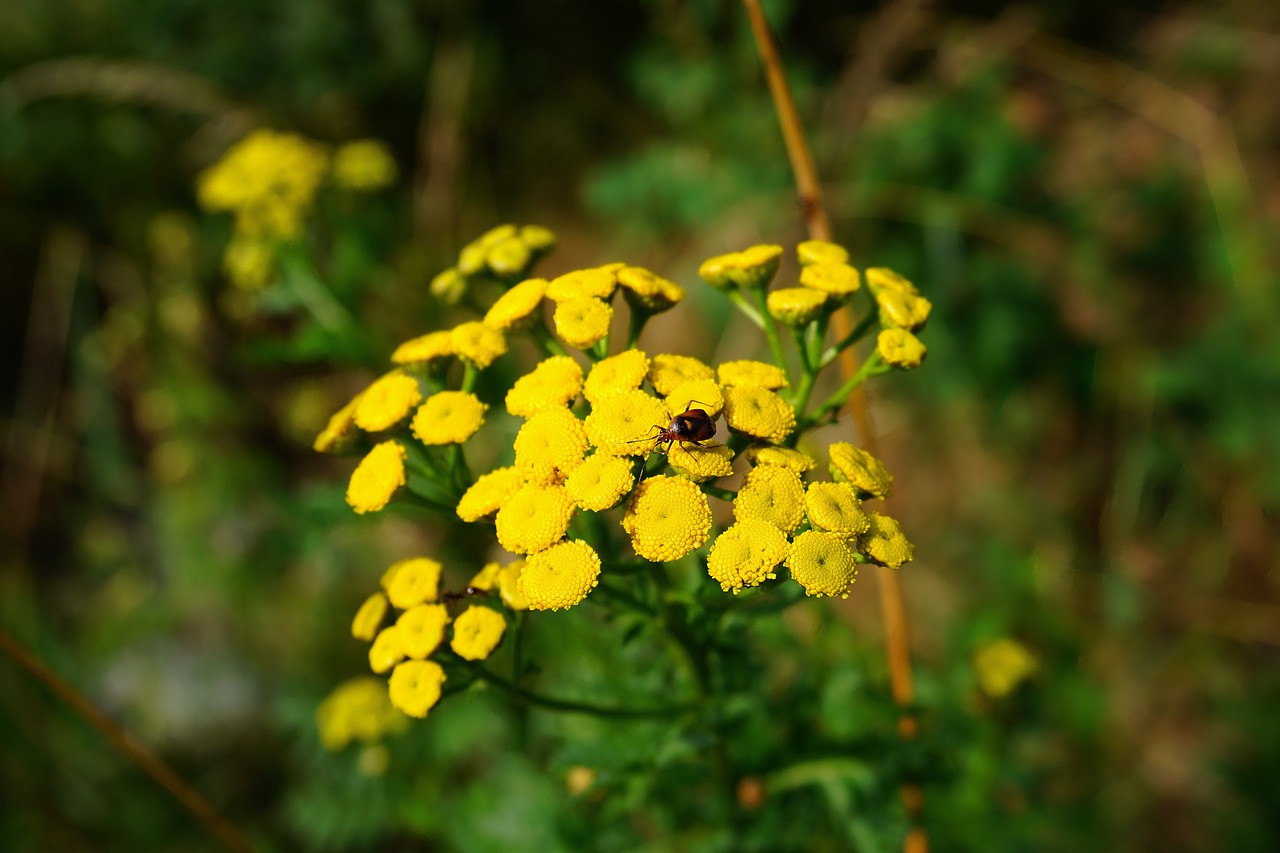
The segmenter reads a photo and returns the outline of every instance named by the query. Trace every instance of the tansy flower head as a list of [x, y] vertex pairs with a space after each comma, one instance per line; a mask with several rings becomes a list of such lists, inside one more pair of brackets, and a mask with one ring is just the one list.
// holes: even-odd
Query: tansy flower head
[[873, 294], [878, 294], [884, 290], [890, 290], [913, 296], [918, 296], [919, 292], [909, 280], [889, 268], [866, 268], [865, 273], [868, 285]]
[[730, 475], [733, 471], [732, 467], [733, 451], [725, 445], [697, 446], [676, 441], [671, 447], [668, 453], [668, 461], [672, 468], [695, 482], [700, 482]]
[[914, 555], [914, 545], [903, 535], [899, 522], [891, 517], [872, 512], [870, 516], [868, 529], [858, 537], [858, 544], [861, 551], [877, 561], [891, 568], [897, 569], [903, 564], [912, 560]]
[[644, 455], [655, 447], [656, 433], [655, 426], [665, 427], [669, 420], [665, 403], [639, 390], [631, 390], [614, 395], [595, 405], [585, 421], [589, 442], [601, 452], [614, 455]]
[[817, 464], [816, 460], [803, 452], [788, 448], [765, 445], [754, 445], [746, 450], [746, 458], [754, 465], [774, 465], [784, 467], [794, 471], [798, 474], [803, 474], [814, 469]]
[[594, 549], [586, 543], [575, 540], [559, 543], [528, 558], [519, 578], [519, 589], [531, 610], [557, 610], [570, 607], [581, 602], [598, 583], [601, 561]]
[[530, 373], [518, 378], [506, 396], [506, 406], [509, 414], [528, 417], [546, 409], [568, 407], [583, 388], [583, 376], [582, 369], [575, 360], [567, 356], [552, 356], [540, 362]]
[[637, 389], [643, 382], [649, 370], [650, 361], [643, 351], [632, 349], [601, 360], [593, 365], [582, 388], [583, 395], [594, 406], [607, 398], [622, 392]]
[[437, 561], [429, 558], [419, 557], [400, 561], [392, 565], [383, 576], [382, 584], [392, 604], [399, 609], [406, 610], [424, 602], [434, 602], [438, 596], [438, 585], [443, 566]]
[[500, 241], [490, 248], [486, 254], [485, 261], [488, 268], [497, 276], [510, 278], [523, 273], [532, 260], [532, 254], [526, 243], [517, 236], [512, 236]]
[[529, 609], [529, 604], [520, 587], [519, 580], [527, 562], [521, 557], [508, 564], [501, 569], [498, 576], [498, 587], [501, 599], [506, 606], [514, 611], [524, 611]]
[[327, 425], [316, 438], [312, 448], [321, 453], [337, 452], [350, 446], [357, 433], [354, 416], [360, 397], [359, 395], [344, 406], [330, 418]]
[[468, 587], [484, 591], [491, 591], [497, 583], [498, 577], [502, 568], [501, 564], [495, 561], [485, 564], [479, 572], [471, 578], [468, 583]]
[[316, 713], [316, 720], [322, 745], [329, 750], [340, 750], [353, 740], [371, 743], [382, 739], [385, 735], [401, 733], [407, 728], [408, 719], [390, 703], [386, 685], [381, 679], [365, 676], [348, 680], [335, 689], [319, 706]]
[[570, 473], [564, 484], [567, 493], [581, 509], [599, 512], [616, 506], [634, 485], [631, 460], [622, 457], [598, 453], [587, 459]]
[[389, 696], [392, 703], [402, 712], [412, 717], [423, 718], [438, 701], [441, 695], [442, 687], [446, 677], [443, 669], [436, 662], [421, 660], [412, 660], [399, 664], [393, 672], [389, 680]]
[[766, 287], [776, 274], [782, 253], [782, 247], [773, 245], [757, 245], [743, 251], [719, 256], [707, 260], [699, 267], [699, 274], [708, 284], [719, 289], [734, 287], [749, 289]]
[[777, 466], [761, 465], [747, 474], [733, 503], [735, 519], [739, 521], [750, 519], [762, 520], [774, 525], [787, 534], [794, 531], [803, 518], [804, 504], [804, 489], [798, 474], [790, 469]]
[[720, 413], [724, 404], [724, 398], [719, 386], [712, 378], [685, 381], [676, 386], [666, 398], [668, 412], [673, 417], [692, 408], [703, 409], [713, 421]]
[[801, 328], [817, 318], [826, 304], [829, 295], [825, 292], [806, 287], [780, 289], [768, 292], [766, 306], [769, 313], [773, 318], [792, 328]]
[[458, 355], [483, 369], [487, 367], [497, 358], [507, 352], [506, 340], [502, 333], [485, 325], [481, 322], [476, 321], [459, 324], [451, 330], [451, 341]]
[[773, 443], [779, 443], [786, 439], [796, 426], [794, 411], [783, 399], [774, 392], [760, 386], [732, 386], [724, 390], [725, 407], [724, 412], [726, 423], [735, 432]]
[[372, 671], [376, 673], [384, 673], [405, 657], [405, 652], [400, 630], [396, 625], [392, 625], [379, 632], [375, 638], [368, 652], [368, 658]]
[[807, 266], [819, 264], [846, 264], [849, 259], [849, 253], [843, 247], [831, 242], [815, 240], [801, 242], [797, 247], [797, 256], [801, 266]]
[[891, 328], [880, 332], [877, 339], [877, 350], [883, 360], [888, 364], [905, 369], [919, 367], [927, 353], [925, 345], [914, 335], [905, 329]]
[[667, 310], [685, 299], [685, 290], [679, 285], [658, 276], [647, 269], [636, 267], [625, 267], [617, 272], [617, 283], [623, 287], [623, 295], [633, 310], [651, 314], [659, 313]]
[[433, 277], [429, 285], [429, 292], [440, 301], [447, 305], [456, 305], [465, 294], [467, 286], [467, 278], [455, 268], [451, 267]]
[[799, 282], [804, 286], [823, 292], [839, 296], [851, 294], [859, 289], [861, 283], [858, 271], [852, 266], [842, 263], [820, 263], [803, 267]]
[[502, 505], [524, 485], [525, 479], [522, 473], [514, 467], [503, 467], [483, 475], [464, 493], [457, 506], [456, 513], [464, 522], [473, 522], [497, 512]]
[[528, 554], [546, 549], [564, 537], [576, 508], [575, 504], [563, 487], [527, 484], [514, 494], [499, 511], [496, 520], [496, 532], [499, 543], [508, 551], [519, 554]]
[[385, 441], [375, 446], [361, 461], [351, 476], [346, 495], [347, 502], [359, 514], [383, 509], [406, 480], [404, 465], [406, 449], [396, 441]]
[[787, 387], [789, 383], [784, 370], [772, 364], [750, 360], [738, 360], [722, 363], [717, 369], [717, 377], [721, 386], [754, 385], [771, 390]]
[[529, 481], [541, 484], [560, 482], [572, 471], [582, 464], [588, 445], [586, 431], [582, 422], [567, 408], [553, 408], [534, 414], [520, 429], [514, 442], [515, 465]]
[[271, 282], [276, 270], [275, 254], [270, 244], [257, 240], [238, 238], [233, 238], [227, 246], [223, 256], [223, 269], [234, 286], [241, 290], [248, 291], [260, 290]]
[[849, 539], [865, 531], [870, 523], [852, 487], [844, 483], [810, 483], [805, 496], [805, 510], [812, 528], [837, 533]]
[[437, 331], [420, 336], [403, 343], [392, 353], [391, 362], [402, 365], [427, 363], [435, 359], [456, 354], [456, 349], [450, 331]]
[[351, 631], [353, 637], [360, 640], [369, 641], [373, 640], [379, 628], [388, 608], [388, 599], [382, 592], [376, 592], [365, 600], [358, 610], [353, 620]]
[[627, 508], [632, 545], [638, 555], [652, 562], [666, 562], [678, 559], [706, 544], [712, 524], [712, 516], [708, 499], [692, 481], [683, 478], [660, 476], [648, 479], [637, 500]]
[[458, 444], [464, 442], [477, 432], [484, 421], [484, 414], [487, 408], [474, 394], [458, 391], [444, 391], [431, 396], [419, 407], [412, 422], [412, 430], [415, 436], [426, 445]]
[[792, 544], [786, 559], [786, 564], [792, 576], [810, 596], [838, 596], [847, 599], [849, 588], [856, 579], [857, 565], [855, 554], [839, 534], [809, 530], [799, 535]]
[[520, 229], [519, 237], [532, 252], [538, 255], [542, 255], [554, 249], [557, 243], [557, 236], [551, 229], [538, 225], [525, 225]]
[[602, 300], [593, 298], [575, 298], [561, 301], [555, 310], [554, 319], [557, 334], [569, 345], [579, 349], [587, 349], [603, 339], [608, 335], [613, 313], [611, 306]]
[[390, 185], [394, 182], [397, 172], [396, 164], [388, 149], [382, 142], [372, 139], [364, 139], [350, 142], [338, 147], [334, 154], [332, 167], [333, 179], [339, 186], [358, 191], [373, 191]]
[[354, 415], [356, 424], [366, 431], [375, 432], [386, 430], [403, 420], [421, 400], [421, 393], [417, 379], [397, 369], [376, 380], [361, 394]]
[[499, 613], [486, 607], [472, 605], [455, 621], [451, 645], [452, 650], [465, 660], [482, 660], [488, 657], [500, 642], [505, 630], [505, 621]]
[[755, 586], [776, 576], [774, 569], [787, 556], [788, 544], [786, 535], [772, 524], [759, 520], [749, 519], [734, 524], [717, 537], [708, 556], [708, 573], [726, 591], [738, 592], [744, 587]]
[[1000, 698], [1009, 694], [1024, 680], [1035, 673], [1038, 668], [1038, 662], [1035, 657], [1024, 645], [1010, 638], [1002, 638], [986, 644], [974, 655], [974, 664], [980, 688], [992, 698]]
[[867, 497], [887, 498], [891, 495], [893, 478], [887, 471], [882, 462], [869, 453], [846, 442], [837, 442], [829, 446], [830, 461], [830, 469], [833, 479], [839, 482], [847, 482]]
[[681, 384], [692, 380], [713, 379], [715, 375], [711, 368], [696, 358], [672, 354], [660, 354], [653, 357], [648, 376], [650, 382], [659, 395], [667, 396], [674, 392]]
[[324, 147], [297, 135], [258, 129], [230, 147], [219, 161], [200, 175], [197, 186], [199, 203], [208, 210], [230, 210], [236, 213], [236, 228], [241, 236], [291, 238], [298, 236], [303, 221], [328, 166], [328, 156]]
[[557, 303], [580, 298], [594, 298], [600, 300], [610, 299], [617, 284], [616, 273], [613, 269], [602, 267], [570, 272], [553, 279], [548, 285], [546, 297]]
[[396, 626], [399, 630], [401, 644], [406, 656], [413, 659], [424, 659], [434, 652], [443, 641], [446, 627], [449, 620], [446, 607], [442, 604], [419, 604], [408, 609], [397, 619]]
[[931, 310], [931, 303], [925, 298], [890, 289], [882, 289], [876, 296], [879, 307], [879, 317], [882, 325], [888, 327], [897, 327], [911, 331], [915, 331], [924, 325], [928, 318]]
[[535, 315], [545, 294], [547, 283], [545, 279], [533, 278], [519, 283], [501, 295], [493, 304], [483, 318], [483, 322], [490, 327], [504, 331], [525, 325]]
[[472, 276], [485, 270], [489, 251], [503, 241], [515, 236], [518, 232], [516, 226], [511, 224], [503, 224], [490, 230], [462, 248], [459, 253], [457, 268], [463, 275]]

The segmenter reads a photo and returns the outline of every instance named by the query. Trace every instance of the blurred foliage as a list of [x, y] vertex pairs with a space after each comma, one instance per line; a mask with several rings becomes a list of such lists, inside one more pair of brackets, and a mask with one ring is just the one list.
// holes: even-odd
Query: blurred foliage
[[[1280, 745], [1267, 711], [1277, 701], [1280, 355], [1276, 352], [1280, 110], [1274, 98], [1280, 13], [1264, 4], [1183, 2], [1152, 16], [1122, 4], [1041, 2], [987, 17], [991, 4], [893, 3], [855, 13], [839, 3], [768, 4], [820, 163], [838, 236], [860, 264], [900, 268], [935, 302], [929, 366], [874, 399], [882, 453], [905, 487], [891, 509], [916, 535], [919, 561], [903, 578], [913, 617], [921, 737], [884, 752], [895, 725], [871, 588], [807, 621], [743, 626], [754, 648], [805, 655], [811, 666], [772, 673], [777, 708], [725, 710], [758, 751], [733, 757], [741, 767], [776, 767], [759, 806], [664, 797], [701, 773], [696, 744], [652, 742], [643, 724], [607, 724], [519, 711], [470, 693], [388, 743], [388, 767], [375, 776], [361, 747], [323, 752], [313, 710], [334, 685], [365, 668], [344, 627], [380, 570], [409, 549], [429, 546], [467, 556], [473, 542], [434, 543], [417, 518], [354, 519], [340, 497], [343, 470], [309, 452], [310, 438], [398, 341], [453, 321], [429, 300], [426, 284], [470, 236], [499, 221], [544, 221], [562, 234], [564, 268], [627, 258], [688, 284], [698, 259], [755, 241], [796, 242], [795, 195], [759, 66], [737, 3], [583, 3], [91, 2], [0, 5], [0, 261], [11, 281], [3, 291], [4, 537], [0, 623], [159, 753], [266, 849], [897, 849], [904, 829], [898, 782], [920, 780], [934, 849], [1274, 849]], [[195, 211], [195, 175], [254, 126], [300, 131], [333, 145], [367, 136], [388, 142], [404, 177], [395, 191], [322, 210], [312, 237], [328, 286], [369, 337], [327, 335], [297, 299], [244, 312], [219, 272], [230, 224]], [[214, 849], [203, 829], [44, 689], [7, 661], [0, 665], [0, 833], [7, 849]], [[978, 691], [973, 655], [998, 637], [1016, 637], [1040, 662], [1034, 675], [1003, 699]], [[734, 354], [737, 327], [707, 299], [702, 317], [663, 326], [670, 339]], [[553, 650], [578, 647], [590, 613], [572, 612], [535, 639]], [[626, 672], [657, 694], [669, 673], [636, 658]], [[570, 795], [564, 781], [576, 765], [596, 770], [593, 787]], [[620, 673], [587, 669], [592, 695], [607, 698]], [[543, 683], [581, 690], [583, 681], [548, 668]]]

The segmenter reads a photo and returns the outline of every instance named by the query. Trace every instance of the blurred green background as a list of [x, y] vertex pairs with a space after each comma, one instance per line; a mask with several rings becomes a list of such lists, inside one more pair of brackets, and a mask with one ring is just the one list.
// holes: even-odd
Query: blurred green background
[[[433, 543], [431, 528], [406, 515], [358, 520], [341, 499], [350, 463], [313, 454], [310, 439], [402, 340], [462, 318], [438, 311], [425, 286], [468, 240], [501, 221], [545, 223], [562, 236], [550, 273], [626, 258], [691, 287], [691, 303], [663, 318], [645, 345], [717, 359], [752, 355], [724, 302], [695, 284], [700, 259], [754, 243], [803, 240], [789, 168], [741, 5], [731, 2], [452, 2], [11, 0], [0, 5], [0, 340], [3, 349], [0, 624], [173, 765], [240, 828], [268, 849], [779, 849], [800, 841], [776, 811], [735, 815], [742, 839], [702, 838], [696, 815], [651, 812], [643, 785], [603, 800], [566, 791], [568, 768], [644, 765], [635, 729], [599, 730], [517, 714], [482, 697], [448, 704], [389, 745], [391, 768], [370, 775], [355, 750], [324, 753], [312, 723], [315, 706], [338, 683], [367, 669], [348, 620], [387, 563]], [[909, 770], [833, 782], [846, 796], [782, 802], [814, 849], [897, 850], [902, 830], [895, 779], [921, 780], [934, 850], [1274, 850], [1280, 843], [1280, 348], [1280, 6], [1248, 2], [951, 4], [906, 0], [856, 7], [829, 1], [767, 4], [817, 157], [837, 235], [859, 266], [894, 266], [935, 302], [926, 367], [873, 386], [878, 443], [899, 487], [889, 506], [917, 545], [917, 561], [904, 569], [923, 733], [906, 758], [862, 754], [866, 766], [905, 761]], [[319, 327], [290, 299], [247, 304], [220, 271], [230, 223], [196, 208], [195, 176], [253, 127], [295, 131], [330, 145], [369, 136], [390, 145], [402, 175], [393, 190], [319, 210], [309, 240], [328, 285], [360, 326], [343, 335]], [[0, 658], [0, 847], [16, 850], [200, 850], [215, 842], [156, 785], [11, 660]], [[893, 722], [875, 591], [869, 582], [832, 611], [854, 639], [821, 652], [828, 665], [809, 712], [835, 740]], [[1015, 638], [1038, 659], [1037, 672], [1009, 696], [987, 697], [975, 687], [974, 652], [1000, 637]]]

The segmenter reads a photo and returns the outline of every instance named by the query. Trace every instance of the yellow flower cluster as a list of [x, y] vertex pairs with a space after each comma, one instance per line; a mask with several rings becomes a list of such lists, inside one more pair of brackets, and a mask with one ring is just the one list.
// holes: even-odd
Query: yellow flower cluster
[[197, 185], [197, 197], [201, 206], [210, 211], [229, 211], [235, 213], [237, 235], [246, 239], [292, 239], [299, 235], [303, 218], [309, 210], [329, 164], [329, 158], [323, 147], [295, 134], [279, 133], [269, 130], [256, 130], [230, 147], [216, 163], [200, 174]]
[[408, 718], [391, 703], [386, 686], [377, 678], [362, 676], [343, 682], [317, 707], [316, 722], [321, 744], [326, 749], [333, 751], [341, 750], [353, 741], [376, 743], [389, 735], [400, 734], [408, 728]]
[[1038, 659], [1023, 645], [1012, 638], [1001, 638], [984, 645], [976, 653], [973, 661], [979, 685], [986, 694], [994, 698], [1001, 698], [1011, 693], [1025, 680], [1034, 674], [1039, 667]]
[[588, 447], [587, 432], [582, 422], [567, 408], [552, 408], [531, 416], [520, 429], [514, 442], [515, 465], [530, 482], [546, 485], [563, 482], [566, 477], [582, 463]]
[[333, 156], [333, 179], [336, 184], [347, 189], [364, 192], [378, 190], [391, 185], [397, 177], [397, 169], [395, 161], [385, 144], [377, 140], [363, 139], [340, 145]]
[[650, 368], [650, 362], [646, 354], [639, 350], [628, 350], [616, 355], [602, 359], [593, 366], [582, 387], [583, 396], [594, 406], [599, 404], [609, 397], [628, 391], [637, 390], [645, 380]]

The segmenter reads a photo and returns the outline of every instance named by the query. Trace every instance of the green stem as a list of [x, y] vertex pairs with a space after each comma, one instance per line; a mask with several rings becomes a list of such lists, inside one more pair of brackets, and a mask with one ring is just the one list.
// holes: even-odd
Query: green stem
[[729, 298], [739, 310], [743, 312], [754, 324], [763, 329], [765, 325], [763, 317], [758, 309], [748, 301], [741, 291], [734, 288], [726, 291]]
[[499, 676], [480, 666], [476, 666], [472, 670], [478, 679], [499, 688], [514, 698], [531, 706], [566, 713], [579, 713], [603, 718], [622, 719], [640, 719], [678, 716], [690, 710], [690, 706], [672, 706], [643, 709], [634, 709], [603, 706], [553, 698], [540, 695], [527, 690]]
[[767, 299], [764, 288], [751, 290], [751, 292], [762, 319], [762, 326], [767, 339], [776, 365], [785, 372], [787, 371], [787, 362], [776, 324], [767, 310]]
[[569, 356], [568, 351], [553, 337], [542, 323], [535, 323], [531, 328], [534, 340], [543, 350], [548, 356], [553, 355]]
[[868, 378], [888, 372], [890, 367], [884, 364], [878, 352], [873, 352], [867, 358], [855, 374], [815, 410], [812, 414], [804, 417], [796, 431], [802, 432], [812, 427], [823, 419], [827, 414], [840, 408], [846, 401], [855, 388]]
[[619, 587], [605, 581], [600, 580], [596, 589], [608, 598], [623, 604], [631, 609], [651, 617], [657, 616], [653, 608]]
[[626, 341], [626, 349], [631, 350], [637, 347], [639, 339], [648, 320], [651, 315], [648, 313], [638, 309], [633, 305], [631, 308]]
[[703, 492], [708, 495], [727, 502], [732, 502], [736, 497], [737, 493], [731, 490], [716, 486], [709, 483], [704, 483], [699, 485]]
[[471, 361], [465, 362], [464, 375], [462, 381], [460, 390], [469, 393], [473, 391], [479, 376], [479, 369]]
[[878, 319], [877, 314], [871, 310], [857, 325], [846, 338], [824, 352], [818, 364], [818, 370], [824, 369], [836, 360], [844, 350], [861, 339]]

